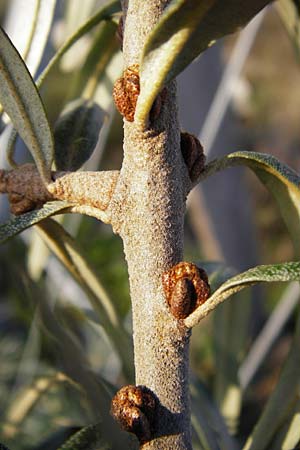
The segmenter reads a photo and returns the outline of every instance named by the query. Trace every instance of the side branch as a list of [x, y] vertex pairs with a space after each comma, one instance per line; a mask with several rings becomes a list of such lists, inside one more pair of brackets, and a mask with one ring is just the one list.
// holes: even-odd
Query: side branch
[[42, 207], [45, 202], [56, 200], [62, 200], [71, 202], [75, 204], [74, 211], [83, 211], [87, 208], [96, 210], [105, 211], [109, 204], [119, 176], [119, 171], [85, 172], [53, 172], [52, 175], [53, 182], [45, 186], [36, 168], [33, 164], [25, 164], [11, 171], [0, 170], [0, 193], [7, 193], [8, 195], [12, 213], [18, 215]]

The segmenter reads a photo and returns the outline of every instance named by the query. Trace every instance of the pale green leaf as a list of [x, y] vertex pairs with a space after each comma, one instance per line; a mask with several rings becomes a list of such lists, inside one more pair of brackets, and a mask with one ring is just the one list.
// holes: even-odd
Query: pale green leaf
[[131, 345], [131, 341], [118, 316], [113, 303], [100, 282], [99, 277], [95, 272], [82, 254], [75, 241], [64, 229], [60, 224], [55, 221], [49, 219], [42, 222], [38, 225], [38, 231], [44, 241], [79, 284], [87, 295], [93, 307], [99, 318], [100, 322], [113, 344], [118, 354], [123, 366], [124, 373], [128, 379], [132, 379], [133, 361], [133, 354]]
[[[104, 5], [77, 30], [66, 41], [55, 54], [37, 79], [36, 84], [40, 88], [47, 77], [62, 57], [79, 39], [90, 31], [102, 21], [106, 21], [112, 17], [112, 15], [120, 11], [120, 2], [117, 0], [112, 0]], [[13, 130], [11, 139], [7, 149], [8, 159], [10, 163], [13, 167], [16, 166], [13, 156], [15, 141], [17, 134], [15, 130]], [[102, 49], [100, 55], [103, 60], [103, 64], [107, 64], [107, 49]], [[101, 54], [104, 53], [105, 57]], [[111, 91], [110, 96], [111, 98]]]
[[270, 443], [275, 434], [284, 421], [286, 416], [293, 406], [295, 402], [295, 398], [299, 398], [300, 378], [300, 316], [298, 313], [298, 318], [296, 330], [293, 342], [287, 359], [285, 363], [278, 382], [262, 414], [251, 435], [244, 446], [243, 450], [266, 450], [270, 448]]
[[300, 262], [288, 262], [279, 264], [258, 266], [231, 278], [223, 284], [210, 296], [206, 302], [199, 307], [189, 316], [185, 320], [185, 324], [189, 327], [193, 326], [205, 317], [210, 312], [225, 300], [237, 292], [247, 287], [263, 282], [277, 282], [300, 281]]
[[300, 57], [300, 6], [299, 1], [295, 0], [280, 0], [275, 2], [275, 6], [282, 21], [286, 29], [297, 54], [298, 58]]
[[287, 450], [296, 449], [298, 444], [300, 443], [300, 400], [297, 394], [295, 399], [294, 404], [291, 408], [279, 430], [274, 437], [271, 442], [272, 450]]
[[[85, 98], [96, 100], [95, 94], [101, 84], [105, 85], [109, 95], [109, 101], [104, 100], [101, 98], [97, 100], [100, 106], [107, 110], [109, 105], [112, 103], [112, 87], [116, 77], [112, 79], [111, 75], [110, 66], [113, 61], [116, 54], [120, 54], [119, 47], [116, 37], [117, 24], [111, 20], [107, 20], [99, 25], [97, 31], [93, 36], [93, 40], [88, 53], [85, 59], [83, 69], [77, 74], [76, 81], [73, 91], [74, 96], [81, 96]], [[121, 74], [121, 70], [119, 69], [117, 76]], [[123, 56], [122, 58], [122, 66], [123, 64]]]
[[81, 429], [81, 430], [76, 433], [66, 442], [58, 449], [61, 450], [109, 450], [110, 446], [103, 438], [102, 428], [101, 423], [97, 423], [99, 424], [90, 425]]
[[57, 170], [68, 171], [76, 171], [90, 158], [96, 146], [99, 137], [99, 133], [104, 120], [104, 113], [97, 104], [91, 101], [82, 100], [78, 100], [69, 104], [58, 120], [54, 129], [55, 151], [55, 164]]
[[55, 0], [28, 0], [25, 2], [22, 0], [11, 0], [4, 22], [4, 28], [7, 33], [25, 62], [32, 76], [34, 77], [39, 67], [48, 38], [52, 22], [57, 1]]
[[55, 201], [46, 203], [41, 209], [32, 211], [16, 217], [9, 221], [0, 225], [0, 244], [4, 242], [10, 238], [18, 234], [28, 228], [53, 215], [66, 212], [72, 205], [70, 203], [62, 201]]
[[245, 165], [252, 169], [257, 176], [272, 194], [277, 202], [279, 206], [282, 216], [291, 235], [294, 244], [296, 255], [300, 257], [300, 175], [271, 155], [253, 152], [235, 152], [224, 157], [218, 160], [213, 161], [207, 165], [200, 179], [204, 179], [216, 172], [225, 168], [237, 165]]
[[[101, 420], [102, 438], [111, 444], [111, 448], [135, 448], [128, 446], [128, 434], [120, 430], [119, 426], [109, 414], [111, 403], [111, 386], [103, 378], [100, 374], [96, 374], [92, 371], [85, 349], [79, 344], [79, 340], [70, 329], [60, 322], [61, 316], [56, 315], [46, 295], [40, 292], [39, 298], [40, 298], [39, 310], [41, 323], [45, 331], [52, 339], [52, 343], [61, 362], [62, 369], [67, 376], [84, 390], [84, 402], [87, 402], [89, 410], [95, 418], [95, 422]], [[37, 285], [32, 282], [32, 289], [38, 289]], [[124, 442], [124, 447], [120, 444]], [[85, 446], [85, 450], [89, 448]]]
[[173, 0], [149, 36], [145, 44], [140, 64], [140, 72], [141, 90], [138, 100], [135, 116], [135, 120], [144, 125], [154, 100], [165, 84], [176, 77], [189, 63], [208, 47], [212, 45], [216, 40], [228, 34], [236, 31], [258, 13], [270, 0], [239, 1], [235, 0]]
[[217, 407], [213, 402], [204, 386], [198, 381], [194, 381], [190, 384], [191, 400], [192, 424], [195, 432], [201, 444], [201, 449], [206, 450], [216, 450], [220, 449], [225, 450], [234, 450], [238, 448], [234, 440], [229, 434], [223, 418], [220, 413]]
[[120, 0], [112, 0], [103, 6], [90, 18], [73, 34], [71, 35], [55, 54], [37, 80], [37, 86], [41, 86], [45, 79], [47, 77], [51, 70], [72, 45], [76, 43], [80, 38], [86, 34], [93, 28], [101, 22], [101, 21], [110, 19], [112, 15], [120, 11]]
[[27, 146], [35, 160], [38, 169], [45, 182], [50, 182], [50, 173], [54, 147], [52, 134], [43, 105], [35, 84], [29, 72], [22, 59], [4, 31], [0, 28], [0, 101], [4, 109], [10, 117], [15, 127]]

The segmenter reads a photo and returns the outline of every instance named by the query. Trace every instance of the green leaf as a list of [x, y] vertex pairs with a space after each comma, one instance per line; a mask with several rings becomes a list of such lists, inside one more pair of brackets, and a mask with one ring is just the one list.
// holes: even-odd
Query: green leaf
[[[111, 444], [111, 448], [122, 448], [126, 449], [133, 448], [137, 448], [128, 445], [128, 433], [123, 432], [113, 418], [109, 414], [111, 402], [111, 386], [104, 380], [102, 376], [93, 372], [90, 365], [86, 351], [79, 342], [78, 336], [75, 336], [71, 329], [61, 322], [61, 315], [56, 315], [52, 305], [46, 294], [40, 291], [36, 283], [32, 283], [32, 289], [40, 292], [39, 297], [40, 300], [39, 309], [41, 324], [47, 333], [52, 339], [52, 346], [55, 350], [61, 362], [61, 366], [68, 377], [74, 382], [84, 389], [83, 401], [88, 405], [89, 414], [92, 412], [96, 422], [101, 420], [102, 432], [102, 438]], [[95, 433], [93, 433], [94, 439], [96, 439]]]
[[298, 444], [300, 443], [300, 401], [299, 396], [296, 395], [296, 400], [293, 402], [295, 403], [289, 412], [286, 418], [284, 423], [274, 437], [271, 442], [272, 450], [285, 450], [296, 449]]
[[191, 400], [192, 422], [195, 433], [196, 433], [201, 444], [201, 449], [206, 450], [222, 449], [223, 450], [234, 450], [238, 448], [233, 438], [230, 436], [223, 418], [218, 409], [209, 395], [204, 385], [199, 380], [195, 380], [190, 384]]
[[173, 0], [149, 36], [145, 44], [140, 64], [140, 73], [141, 91], [138, 99], [135, 117], [136, 121], [144, 125], [154, 100], [164, 85], [173, 79], [195, 58], [218, 39], [228, 34], [236, 31], [258, 13], [270, 0], [239, 1], [235, 0]]
[[101, 424], [97, 424], [91, 425], [83, 428], [72, 436], [68, 441], [64, 443], [62, 447], [59, 448], [59, 450], [110, 450], [110, 445], [102, 439]]
[[289, 262], [285, 263], [270, 265], [262, 265], [248, 270], [230, 279], [223, 284], [214, 292], [212, 294], [205, 303], [198, 308], [189, 316], [185, 320], [186, 326], [190, 327], [194, 325], [204, 318], [204, 317], [221, 303], [229, 297], [243, 289], [261, 282], [275, 282], [300, 281], [300, 262]]
[[295, 0], [280, 0], [275, 2], [275, 6], [282, 21], [287, 31], [293, 45], [295, 49], [297, 57], [300, 58], [300, 6], [299, 1]]
[[[108, 97], [108, 100], [101, 98], [97, 99], [99, 105], [106, 111], [112, 102], [112, 86], [116, 78], [112, 72], [110, 65], [114, 61], [116, 53], [120, 55], [119, 45], [116, 39], [117, 24], [111, 20], [107, 20], [100, 24], [97, 30], [93, 35], [93, 39], [90, 47], [85, 59], [82, 70], [77, 73], [71, 95], [75, 97], [81, 97], [96, 100], [95, 94], [98, 90], [100, 84], [104, 84], [107, 92], [101, 97]], [[122, 70], [120, 67], [116, 76], [119, 76]], [[123, 57], [122, 60], [122, 68], [123, 64]]]
[[204, 171], [201, 175], [201, 179], [204, 179], [220, 170], [237, 165], [242, 165], [247, 166], [254, 171], [254, 172], [266, 187], [273, 195], [279, 206], [282, 216], [291, 235], [294, 245], [296, 256], [300, 258], [300, 177], [297, 173], [274, 157], [267, 154], [251, 152], [235, 152], [224, 157], [218, 160], [213, 161], [207, 165]]
[[68, 105], [66, 109], [59, 118], [56, 124], [54, 132], [55, 148], [55, 162], [57, 170], [68, 171], [76, 171], [89, 159], [93, 152], [97, 143], [99, 135], [104, 119], [104, 113], [97, 104], [91, 101], [82, 100], [78, 100]]
[[39, 77], [36, 85], [40, 87], [52, 69], [60, 59], [67, 51], [74, 44], [83, 36], [102, 21], [110, 19], [112, 15], [120, 11], [121, 9], [119, 0], [112, 0], [103, 6], [90, 18], [73, 34], [66, 41], [59, 49], [50, 61], [44, 70]]
[[49, 219], [42, 222], [38, 225], [38, 230], [44, 241], [79, 284], [87, 295], [100, 320], [101, 324], [105, 330], [116, 350], [122, 363], [124, 373], [128, 380], [133, 380], [133, 355], [131, 341], [118, 316], [113, 303], [107, 294], [99, 279], [90, 265], [83, 256], [75, 241], [64, 229], [60, 224], [53, 220]]
[[0, 101], [8, 115], [9, 115], [15, 127], [31, 152], [41, 176], [46, 183], [50, 181], [50, 172], [53, 155], [53, 140], [51, 131], [44, 108], [35, 84], [27, 68], [22, 59], [4, 31], [0, 28]]
[[296, 330], [293, 342], [287, 359], [285, 363], [278, 382], [258, 422], [255, 427], [254, 431], [248, 439], [243, 450], [266, 450], [272, 447], [269, 446], [271, 440], [285, 419], [286, 416], [293, 406], [295, 402], [295, 398], [299, 399], [300, 375], [300, 314], [298, 314], [298, 318]]
[[66, 212], [72, 205], [70, 203], [62, 201], [47, 202], [41, 209], [32, 211], [16, 217], [0, 226], [0, 244], [13, 237], [28, 228], [53, 215]]
[[43, 54], [49, 35], [57, 1], [55, 0], [28, 0], [24, 3], [16, 2], [11, 2], [12, 4], [8, 10], [5, 22], [5, 28], [7, 33], [10, 37], [26, 64], [32, 76], [34, 77], [39, 67]]

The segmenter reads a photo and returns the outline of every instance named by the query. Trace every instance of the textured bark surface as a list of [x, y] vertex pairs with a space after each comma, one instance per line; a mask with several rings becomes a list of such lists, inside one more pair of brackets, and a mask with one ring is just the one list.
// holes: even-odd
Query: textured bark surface
[[[167, 306], [162, 284], [162, 273], [183, 259], [183, 223], [185, 208], [186, 193], [190, 186], [187, 172], [180, 150], [180, 133], [177, 115], [176, 85], [173, 83], [168, 86], [165, 98], [159, 116], [145, 132], [134, 123], [124, 122], [124, 159], [118, 182], [110, 205], [113, 229], [121, 235], [128, 265], [132, 305], [135, 355], [136, 385], [145, 385], [158, 397], [159, 405], [155, 420], [155, 437], [142, 446], [146, 449], [191, 449], [188, 382], [188, 347], [190, 332], [172, 316]], [[139, 63], [139, 56], [147, 34], [151, 30], [168, 2], [158, 0], [143, 2], [135, 0], [129, 2], [126, 18], [123, 49], [124, 53], [125, 67]]]

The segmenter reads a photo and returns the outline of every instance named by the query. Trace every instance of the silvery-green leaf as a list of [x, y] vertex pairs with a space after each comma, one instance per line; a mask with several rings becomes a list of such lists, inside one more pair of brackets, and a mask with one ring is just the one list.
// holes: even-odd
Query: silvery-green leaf
[[56, 0], [10, 0], [3, 27], [7, 33], [25, 62], [32, 76], [34, 77], [40, 64], [49, 34], [54, 14], [56, 4]]
[[87, 450], [85, 449], [94, 450], [107, 450], [111, 447], [103, 439], [103, 434], [101, 428], [101, 423], [97, 423], [99, 424], [90, 425], [81, 429], [81, 430], [77, 432], [60, 447], [59, 450]]
[[257, 176], [272, 194], [277, 202], [292, 238], [294, 244], [296, 255], [300, 255], [300, 175], [271, 155], [253, 152], [235, 152], [224, 157], [218, 160], [213, 161], [207, 165], [200, 179], [204, 179], [214, 173], [223, 169], [237, 165], [242, 165], [247, 166], [252, 169]]
[[22, 215], [16, 217], [7, 222], [0, 225], [0, 244], [4, 242], [10, 238], [18, 234], [28, 228], [36, 224], [44, 219], [52, 216], [56, 214], [65, 212], [69, 208], [73, 205], [69, 203], [62, 201], [54, 201], [46, 203], [41, 209], [28, 212]]
[[201, 320], [220, 304], [225, 300], [237, 292], [247, 287], [263, 282], [277, 282], [300, 281], [300, 262], [287, 262], [279, 264], [258, 266], [229, 279], [224, 283], [208, 298], [206, 302], [199, 307], [189, 316], [184, 320], [187, 327], [193, 326]]
[[233, 438], [230, 436], [223, 418], [220, 413], [217, 407], [213, 402], [205, 388], [205, 386], [198, 380], [193, 380], [190, 385], [191, 399], [192, 422], [195, 433], [196, 433], [201, 444], [201, 448], [209, 450], [219, 449], [226, 450], [237, 450], [237, 445]]
[[104, 113], [97, 104], [91, 101], [82, 100], [78, 100], [68, 105], [66, 109], [59, 118], [54, 129], [55, 153], [55, 164], [57, 170], [68, 171], [76, 171], [89, 159], [96, 146], [104, 118]]
[[[93, 34], [93, 38], [82, 69], [76, 78], [72, 94], [77, 97], [83, 96], [85, 98], [96, 100], [101, 107], [106, 111], [112, 102], [112, 87], [116, 77], [112, 78], [111, 69], [111, 64], [113, 61], [116, 54], [120, 54], [119, 45], [116, 39], [116, 34], [117, 26], [115, 22], [111, 20], [107, 20], [99, 24], [97, 31]], [[95, 95], [101, 84], [104, 84], [108, 93], [104, 97], [108, 96], [109, 100], [98, 98]], [[118, 72], [117, 77], [121, 72], [121, 68]]]
[[296, 0], [279, 0], [274, 4], [282, 21], [290, 37], [292, 43], [296, 51], [298, 58], [300, 57], [300, 3]]
[[110, 19], [112, 15], [120, 11], [120, 4], [119, 0], [112, 0], [103, 6], [76, 31], [75, 33], [71, 35], [55, 54], [39, 77], [37, 81], [37, 86], [41, 86], [47, 76], [55, 65], [60, 59], [67, 51], [74, 44], [83, 36], [102, 21]]
[[122, 363], [124, 373], [128, 380], [133, 379], [133, 355], [130, 338], [123, 325], [116, 311], [113, 303], [101, 283], [99, 277], [94, 271], [84, 256], [73, 238], [64, 229], [60, 224], [53, 220], [49, 219], [38, 224], [38, 231], [46, 244], [55, 255], [79, 284], [88, 297], [105, 331], [115, 348]]
[[136, 121], [144, 125], [154, 100], [164, 85], [175, 77], [196, 57], [219, 38], [236, 31], [258, 13], [270, 0], [239, 1], [235, 0], [173, 0], [149, 36], [145, 44], [140, 65], [140, 72], [141, 90], [138, 100], [135, 116]]
[[292, 409], [295, 404], [295, 399], [299, 401], [300, 375], [300, 316], [299, 313], [293, 342], [289, 354], [281, 372], [280, 377], [275, 389], [268, 401], [258, 422], [255, 427], [253, 432], [248, 438], [243, 450], [267, 450], [274, 447], [270, 447], [271, 440], [284, 421], [287, 415]]
[[27, 68], [22, 59], [4, 31], [0, 28], [0, 102], [7, 113], [10, 117], [16, 129], [26, 144], [32, 155], [35, 161], [40, 174], [45, 182], [50, 182], [50, 172], [53, 155], [53, 139], [52, 134], [43, 105], [35, 84]]

